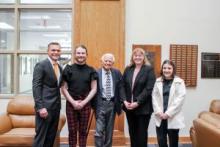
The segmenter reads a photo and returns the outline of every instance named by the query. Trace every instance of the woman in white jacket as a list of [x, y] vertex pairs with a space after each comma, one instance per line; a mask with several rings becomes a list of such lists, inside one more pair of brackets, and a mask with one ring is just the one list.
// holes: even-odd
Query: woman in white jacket
[[154, 87], [152, 94], [152, 99], [154, 114], [155, 114], [156, 130], [159, 147], [168, 147], [167, 142], [167, 134], [169, 138], [169, 146], [172, 147], [178, 147], [179, 129], [183, 128], [185, 126], [184, 122], [184, 118], [182, 112], [182, 108], [185, 97], [186, 91], [184, 80], [179, 77], [176, 76], [176, 69], [175, 65], [172, 61], [168, 60], [165, 60], [162, 65], [161, 72], [161, 77], [157, 78]]

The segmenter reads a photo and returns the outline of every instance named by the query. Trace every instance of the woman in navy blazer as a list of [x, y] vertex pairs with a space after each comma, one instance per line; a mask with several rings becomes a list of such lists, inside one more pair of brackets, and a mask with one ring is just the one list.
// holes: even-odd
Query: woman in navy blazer
[[128, 66], [126, 68], [123, 75], [121, 87], [120, 92], [120, 96], [123, 102], [123, 108], [126, 114], [128, 123], [130, 139], [131, 143], [131, 147], [147, 147], [148, 129], [148, 127], [152, 112], [153, 111], [152, 106], [152, 99], [151, 95], [152, 91], [155, 81], [155, 77], [153, 68], [150, 65], [147, 59], [146, 60], [145, 51], [141, 48], [135, 48], [132, 53], [131, 60], [131, 64]]

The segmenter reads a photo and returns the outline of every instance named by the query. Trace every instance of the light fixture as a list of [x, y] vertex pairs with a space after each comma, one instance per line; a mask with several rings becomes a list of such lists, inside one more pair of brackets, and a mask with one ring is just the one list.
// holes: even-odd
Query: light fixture
[[68, 37], [68, 35], [66, 34], [43, 34], [44, 37]]
[[6, 41], [5, 40], [1, 40], [1, 43], [6, 43]]
[[46, 20], [51, 19], [51, 17], [47, 15], [39, 16], [35, 15], [34, 17], [33, 15], [31, 16], [25, 15], [27, 16], [23, 15], [22, 14], [21, 19], [26, 20], [35, 20], [42, 19]]
[[14, 27], [10, 25], [9, 24], [4, 22], [0, 22], [0, 29], [9, 30], [15, 29], [14, 28]]
[[29, 28], [34, 29], [61, 29], [61, 26], [57, 25], [53, 26], [29, 26]]

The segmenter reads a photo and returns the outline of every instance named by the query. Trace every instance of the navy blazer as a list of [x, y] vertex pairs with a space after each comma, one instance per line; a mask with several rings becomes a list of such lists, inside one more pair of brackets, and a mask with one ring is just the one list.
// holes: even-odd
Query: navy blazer
[[[119, 115], [121, 112], [121, 103], [119, 95], [119, 91], [120, 83], [122, 76], [121, 72], [118, 70], [114, 68], [111, 68], [112, 77], [113, 81], [113, 85], [114, 99], [115, 106], [114, 107], [114, 111], [118, 113]], [[102, 105], [102, 89], [103, 91], [102, 84], [102, 68], [100, 68], [100, 70], [99, 68], [97, 72], [98, 74], [98, 83], [97, 81], [98, 85], [97, 92], [95, 100], [95, 109], [101, 105]]]
[[154, 71], [152, 67], [148, 65], [143, 65], [140, 70], [136, 77], [132, 91], [132, 80], [135, 67], [135, 65], [131, 66], [128, 66], [125, 70], [123, 74], [120, 91], [120, 96], [122, 100], [122, 101], [126, 100], [131, 103], [131, 98], [133, 93], [133, 100], [139, 104], [139, 106], [133, 110], [127, 110], [124, 105], [123, 108], [124, 109], [126, 113], [126, 111], [132, 111], [136, 114], [150, 114], [153, 112], [152, 105], [152, 96], [151, 96], [153, 88], [155, 81], [155, 76]]
[[60, 84], [61, 86], [61, 79], [62, 69], [59, 65], [60, 74], [59, 83], [58, 82], [56, 76], [54, 72], [53, 67], [48, 58], [44, 60], [39, 62], [36, 64], [34, 69], [32, 85], [33, 95], [35, 102], [35, 107], [36, 111], [42, 108], [46, 108], [49, 110], [60, 109], [61, 107]]

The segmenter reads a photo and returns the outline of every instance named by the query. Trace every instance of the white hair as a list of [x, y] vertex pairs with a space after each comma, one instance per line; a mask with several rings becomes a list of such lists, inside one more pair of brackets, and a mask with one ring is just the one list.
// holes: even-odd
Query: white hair
[[112, 58], [113, 64], [115, 62], [115, 58], [113, 54], [111, 53], [106, 53], [102, 55], [101, 60], [104, 61], [105, 57], [109, 56], [110, 57]]

